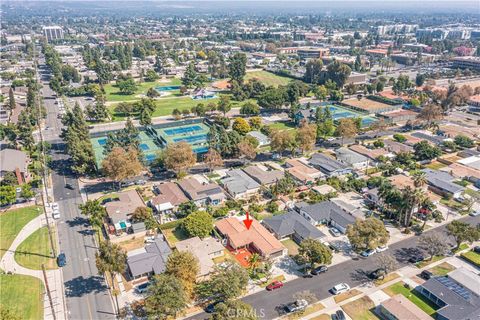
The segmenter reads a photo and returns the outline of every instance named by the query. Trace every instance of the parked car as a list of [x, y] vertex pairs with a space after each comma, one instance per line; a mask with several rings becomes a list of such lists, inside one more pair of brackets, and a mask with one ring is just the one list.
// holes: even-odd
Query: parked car
[[70, 184], [70, 183], [66, 183], [68, 184], [65, 184], [65, 188], [72, 190], [74, 189], [73, 185]]
[[433, 275], [433, 273], [427, 270], [425, 270], [420, 273], [420, 277], [426, 280], [429, 280]]
[[388, 246], [386, 245], [382, 245], [384, 246], [380, 246], [376, 248], [376, 252], [382, 252], [387, 250], [388, 248]]
[[366, 250], [360, 253], [361, 256], [364, 257], [368, 257], [376, 253], [376, 250], [374, 249], [369, 249], [367, 250]]
[[141, 294], [147, 291], [148, 287], [150, 286], [150, 282], [145, 282], [147, 283], [143, 283], [135, 287], [135, 291], [140, 294]]
[[386, 272], [384, 268], [378, 268], [370, 273], [369, 276], [370, 278], [375, 280], [384, 278], [386, 274]]
[[64, 267], [67, 263], [66, 259], [66, 255], [64, 253], [60, 253], [57, 257], [57, 265], [60, 267]]
[[468, 214], [471, 216], [479, 216], [480, 214], [480, 210], [476, 210], [478, 211], [473, 211]]
[[330, 226], [329, 231], [334, 237], [339, 237], [341, 235], [340, 231], [337, 231], [339, 230], [333, 227], [331, 227]]
[[324, 265], [317, 267], [313, 269], [312, 268], [311, 274], [314, 275], [318, 275], [327, 271], [328, 271], [328, 267]]
[[303, 310], [308, 306], [308, 302], [306, 300], [302, 299], [301, 299], [294, 302], [290, 303], [285, 306], [285, 310], [287, 313], [291, 313]]
[[422, 255], [414, 255], [416, 256], [412, 256], [408, 261], [411, 263], [417, 263], [425, 260], [425, 257]]
[[60, 212], [58, 211], [54, 211], [52, 214], [53, 219], [60, 219]]
[[271, 291], [277, 289], [278, 289], [284, 286], [284, 284], [280, 281], [273, 281], [273, 282], [268, 285], [267, 284], [266, 290]]
[[480, 255], [480, 246], [475, 246], [473, 249], [473, 250], [475, 253], [479, 253]]
[[337, 310], [336, 312], [336, 316], [338, 320], [346, 320], [346, 317], [343, 311], [341, 310]]
[[58, 203], [54, 202], [50, 204], [51, 207], [53, 211], [59, 210], [59, 207]]
[[210, 304], [205, 308], [205, 312], [210, 313], [211, 313], [215, 312], [215, 308], [217, 304], [225, 302], [223, 300], [219, 300], [217, 301], [216, 301]]
[[349, 285], [345, 283], [341, 283], [339, 284], [334, 286], [330, 291], [335, 295], [336, 295], [349, 291], [350, 289]]

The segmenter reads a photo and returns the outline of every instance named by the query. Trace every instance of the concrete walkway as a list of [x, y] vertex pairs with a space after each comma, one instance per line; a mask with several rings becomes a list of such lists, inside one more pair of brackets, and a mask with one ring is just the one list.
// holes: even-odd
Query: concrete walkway
[[[47, 225], [45, 215], [42, 213], [24, 226], [14, 240], [8, 251], [6, 251], [1, 260], [0, 265], [3, 270], [8, 273], [33, 276], [41, 280], [45, 287], [45, 279], [41, 270], [35, 270], [26, 268], [18, 264], [15, 260], [14, 256], [18, 246], [32, 234], [39, 229]], [[61, 269], [46, 270], [46, 276], [52, 297], [53, 306], [55, 313], [57, 319], [66, 319], [66, 315], [63, 285], [63, 277]], [[53, 319], [52, 309], [48, 297], [45, 290], [44, 295], [44, 319], [48, 320]], [[49, 220], [54, 221], [51, 217]]]

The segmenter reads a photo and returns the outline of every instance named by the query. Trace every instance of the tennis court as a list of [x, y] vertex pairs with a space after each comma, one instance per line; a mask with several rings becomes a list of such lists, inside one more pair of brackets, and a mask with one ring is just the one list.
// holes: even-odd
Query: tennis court
[[201, 126], [199, 125], [194, 125], [190, 126], [184, 126], [176, 128], [168, 129], [164, 129], [165, 134], [169, 136], [178, 135], [180, 135], [194, 132], [201, 131], [203, 130]]
[[192, 123], [181, 125], [175, 127], [171, 127], [165, 128], [159, 127], [155, 128], [156, 133], [159, 138], [167, 145], [172, 143], [185, 142], [189, 143], [195, 153], [203, 153], [208, 151], [208, 137], [209, 127], [203, 123], [199, 122], [200, 123]]
[[330, 110], [334, 121], [338, 121], [339, 119], [346, 118], [361, 118], [362, 120], [362, 127], [368, 127], [369, 125], [377, 120], [376, 118], [351, 110], [342, 107], [337, 105], [328, 105], [320, 108], [323, 108], [328, 107]]

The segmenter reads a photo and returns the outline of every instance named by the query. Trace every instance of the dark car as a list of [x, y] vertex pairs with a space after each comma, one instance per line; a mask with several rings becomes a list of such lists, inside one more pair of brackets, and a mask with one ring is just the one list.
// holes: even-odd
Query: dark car
[[328, 271], [328, 267], [324, 265], [317, 267], [312, 270], [311, 273], [313, 275], [318, 275], [327, 271]]
[[215, 308], [217, 304], [225, 302], [222, 300], [218, 300], [220, 301], [216, 301], [210, 304], [205, 308], [205, 312], [210, 313], [211, 313], [215, 312]]
[[480, 255], [480, 246], [475, 246], [473, 249], [473, 250], [475, 253], [479, 253]]
[[57, 265], [60, 267], [64, 267], [67, 263], [66, 259], [66, 255], [64, 253], [60, 253], [57, 258]]
[[385, 277], [386, 273], [385, 269], [381, 268], [378, 268], [370, 273], [369, 276], [370, 278], [375, 280], [379, 279], [383, 279]]
[[420, 277], [426, 280], [429, 280], [433, 275], [433, 273], [427, 270], [425, 270], [421, 272]]
[[141, 294], [147, 291], [150, 285], [150, 282], [146, 282], [146, 283], [141, 284], [136, 287], [135, 286], [135, 291], [140, 294]]
[[74, 189], [73, 185], [72, 185], [68, 183], [66, 185], [65, 183], [65, 188], [72, 190]]
[[336, 313], [337, 319], [340, 320], [346, 320], [346, 317], [343, 311], [341, 310], [337, 310]]
[[273, 281], [273, 282], [269, 284], [266, 288], [266, 290], [271, 291], [282, 287], [285, 285], [280, 281]]
[[425, 260], [425, 257], [421, 255], [415, 255], [417, 256], [412, 256], [408, 261], [411, 263], [416, 263], [421, 262]]

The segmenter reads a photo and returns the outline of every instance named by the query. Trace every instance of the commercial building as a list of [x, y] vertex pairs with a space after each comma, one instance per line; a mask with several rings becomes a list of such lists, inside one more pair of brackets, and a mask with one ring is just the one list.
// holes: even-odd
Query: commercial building
[[454, 68], [467, 69], [480, 71], [480, 57], [456, 57], [451, 60], [452, 62], [452, 67]]
[[50, 42], [58, 40], [62, 40], [64, 37], [64, 33], [62, 27], [58, 26], [46, 26], [44, 27], [43, 28], [43, 33], [47, 41], [47, 42], [51, 43]]

